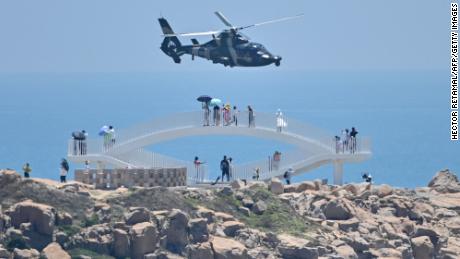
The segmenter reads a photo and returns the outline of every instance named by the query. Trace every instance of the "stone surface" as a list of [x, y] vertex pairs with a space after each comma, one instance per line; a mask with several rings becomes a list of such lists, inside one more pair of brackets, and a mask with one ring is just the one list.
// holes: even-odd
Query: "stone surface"
[[307, 181], [300, 183], [297, 187], [296, 192], [303, 192], [309, 190], [313, 191], [317, 190], [317, 188], [314, 182], [308, 181]]
[[19, 228], [20, 224], [30, 222], [33, 226], [34, 230], [41, 234], [48, 235], [52, 235], [54, 230], [55, 224], [55, 210], [53, 207], [43, 204], [35, 203], [31, 201], [26, 201], [15, 204], [11, 209], [10, 215], [11, 221], [14, 227]]
[[188, 258], [193, 259], [214, 259], [214, 254], [211, 245], [211, 243], [207, 242], [203, 242], [205, 243], [201, 243], [189, 246], [188, 254]]
[[58, 243], [53, 242], [43, 249], [42, 253], [42, 257], [49, 259], [69, 259], [71, 258], [69, 254], [64, 250], [62, 248]]
[[129, 212], [124, 215], [124, 218], [127, 225], [133, 225], [144, 222], [149, 222], [151, 219], [151, 215], [150, 211], [145, 208], [140, 207], [138, 208], [134, 208]]
[[177, 253], [181, 253], [185, 248], [188, 243], [188, 234], [187, 230], [189, 219], [188, 215], [182, 211], [174, 208], [168, 216], [169, 223], [166, 230], [167, 240], [167, 249], [173, 252]]
[[261, 200], [258, 201], [253, 205], [252, 210], [255, 214], [261, 215], [262, 214], [267, 210], [267, 206], [265, 202]]
[[243, 188], [245, 185], [243, 181], [239, 179], [235, 179], [237, 180], [232, 181], [231, 186], [232, 188], [237, 189]]
[[336, 253], [341, 257], [339, 258], [350, 259], [358, 259], [358, 255], [356, 253], [353, 249], [353, 248], [347, 245], [343, 245], [336, 248]]
[[204, 218], [198, 218], [194, 219], [189, 220], [189, 226], [190, 238], [192, 242], [196, 243], [203, 242], [207, 241], [209, 237], [209, 233], [207, 224], [207, 220]]
[[434, 252], [434, 248], [429, 237], [427, 236], [419, 236], [421, 237], [412, 238], [411, 240], [413, 252], [413, 255], [415, 259], [429, 259], [433, 258]]
[[214, 258], [217, 259], [247, 259], [247, 250], [244, 245], [232, 239], [219, 237], [218, 238], [217, 236], [212, 238], [211, 243], [212, 248], [214, 252]]
[[377, 195], [381, 198], [385, 197], [392, 194], [393, 192], [393, 188], [391, 186], [384, 184], [382, 185], [380, 185], [377, 190]]
[[129, 236], [127, 232], [121, 229], [114, 229], [113, 232], [113, 249], [112, 249], [114, 257], [121, 258], [128, 257], [130, 254], [130, 240]]
[[269, 189], [272, 193], [276, 194], [280, 194], [284, 193], [284, 188], [283, 184], [279, 178], [272, 178], [269, 185]]
[[155, 251], [157, 246], [158, 240], [158, 232], [156, 228], [152, 223], [148, 222], [142, 222], [144, 223], [139, 223], [133, 226], [130, 231], [131, 253], [131, 258], [143, 258], [144, 255]]
[[288, 259], [310, 259], [310, 258], [314, 259], [318, 258], [319, 254], [317, 249], [315, 248], [308, 247], [308, 241], [304, 239], [299, 238], [284, 234], [278, 236], [280, 243], [278, 246], [278, 249], [282, 257]]
[[440, 171], [436, 174], [428, 184], [428, 188], [429, 187], [441, 193], [453, 193], [460, 192], [460, 185], [457, 176], [453, 173], [446, 169], [447, 170]]
[[244, 228], [245, 226], [244, 224], [238, 221], [227, 221], [222, 224], [223, 230], [226, 235], [230, 237], [234, 237], [235, 236], [237, 231]]
[[33, 249], [23, 249], [23, 250], [15, 248], [13, 251], [13, 258], [16, 259], [37, 259], [40, 257], [40, 253], [37, 250]]
[[352, 216], [351, 210], [349, 208], [342, 199], [335, 199], [330, 201], [326, 204], [322, 210], [326, 218], [326, 219], [337, 220], [346, 220], [351, 218]]

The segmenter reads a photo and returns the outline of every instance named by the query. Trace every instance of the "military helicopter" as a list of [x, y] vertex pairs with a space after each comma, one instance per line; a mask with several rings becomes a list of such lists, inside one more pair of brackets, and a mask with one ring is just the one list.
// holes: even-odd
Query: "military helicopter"
[[[222, 30], [202, 32], [184, 33], [175, 33], [165, 18], [158, 18], [162, 30], [164, 39], [160, 49], [167, 55], [172, 58], [175, 63], [181, 63], [180, 56], [187, 54], [191, 55], [193, 61], [196, 56], [210, 60], [215, 64], [219, 63], [231, 67], [237, 66], [246, 67], [253, 67], [264, 66], [272, 64], [279, 66], [282, 58], [276, 55], [272, 55], [261, 43], [250, 42], [249, 38], [239, 31], [253, 27], [284, 21], [301, 17], [303, 14], [268, 21], [245, 26], [233, 26], [225, 16], [220, 12], [215, 12], [215, 15], [229, 28]], [[205, 36], [206, 35], [212, 35], [213, 39], [201, 45], [195, 37], [191, 39], [193, 45], [182, 45], [178, 38], [179, 37]]]

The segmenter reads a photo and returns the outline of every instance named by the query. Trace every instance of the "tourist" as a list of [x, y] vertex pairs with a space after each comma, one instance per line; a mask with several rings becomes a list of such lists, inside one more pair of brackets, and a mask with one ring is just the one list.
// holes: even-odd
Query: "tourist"
[[370, 183], [372, 183], [372, 177], [370, 173], [369, 175], [366, 171], [362, 176], [362, 178], [363, 178], [365, 182]]
[[261, 168], [257, 167], [255, 168], [254, 169], [254, 175], [252, 177], [253, 180], [259, 181], [260, 173], [260, 169]]
[[214, 126], [219, 126], [220, 124], [220, 116], [221, 118], [220, 111], [220, 107], [217, 105], [215, 105], [213, 109], [213, 118]]
[[342, 153], [344, 153], [347, 148], [348, 143], [347, 142], [347, 138], [348, 138], [346, 130], [344, 130], [346, 129], [342, 130], [341, 143], [342, 141]]
[[196, 182], [203, 182], [204, 179], [202, 167], [201, 165], [205, 163], [205, 162], [200, 161], [198, 156], [196, 156], [194, 160], [194, 163], [196, 171]]
[[238, 126], [238, 119], [239, 109], [238, 111], [237, 106], [233, 106], [233, 115], [232, 113], [233, 119], [233, 123], [236, 125], [234, 126]]
[[25, 178], [29, 178], [30, 176], [30, 174], [32, 170], [29, 163], [25, 163], [23, 167], [24, 177]]
[[348, 128], [346, 130], [345, 128], [346, 138], [346, 149], [350, 151], [351, 150], [350, 147], [351, 143], [350, 138], [350, 132]]
[[229, 126], [230, 125], [232, 121], [231, 112], [231, 108], [230, 104], [226, 104], [224, 107], [223, 112], [223, 116], [225, 124], [225, 126]]
[[352, 153], [355, 153], [356, 151], [357, 146], [356, 137], [358, 133], [358, 131], [356, 131], [355, 127], [352, 127], [352, 129], [350, 133], [350, 141], [351, 149]]
[[86, 140], [88, 136], [88, 133], [84, 130], [82, 130], [81, 133], [82, 133], [82, 137], [80, 141], [80, 155], [86, 155], [87, 153], [87, 145]]
[[279, 170], [280, 161], [281, 159], [281, 152], [277, 151], [275, 151], [273, 155], [272, 162], [272, 170], [276, 171]]
[[253, 109], [249, 104], [248, 106], [248, 116], [249, 122], [248, 127], [255, 127], [255, 114]]
[[335, 143], [336, 153], [338, 154], [340, 152], [341, 146], [341, 141], [339, 136], [335, 136]]
[[279, 108], [276, 113], [276, 122], [277, 132], [282, 132], [282, 128], [286, 127], [286, 122], [285, 122], [283, 114]]
[[234, 168], [232, 162], [233, 161], [231, 157], [228, 159], [229, 167], [229, 176], [230, 180], [233, 180], [233, 170]]
[[66, 159], [63, 158], [61, 161], [60, 177], [60, 181], [61, 183], [65, 183], [66, 181], [66, 177], [68, 173], [69, 169], [69, 165]]
[[208, 105], [209, 104], [204, 102], [203, 101], [202, 106], [204, 113], [204, 119], [203, 126], [209, 126], [210, 122], [209, 120], [210, 118], [210, 110]]
[[292, 167], [290, 167], [284, 174], [283, 176], [285, 180], [287, 185], [290, 185], [291, 183], [291, 178], [294, 173], [294, 171]]
[[113, 146], [115, 143], [115, 130], [113, 126], [109, 126], [109, 130], [108, 130], [110, 142], [110, 146]]
[[222, 161], [220, 163], [220, 168], [222, 172], [222, 178], [221, 180], [223, 183], [224, 179], [225, 175], [226, 177], [228, 182], [229, 180], [229, 174], [230, 166], [226, 156], [224, 156]]

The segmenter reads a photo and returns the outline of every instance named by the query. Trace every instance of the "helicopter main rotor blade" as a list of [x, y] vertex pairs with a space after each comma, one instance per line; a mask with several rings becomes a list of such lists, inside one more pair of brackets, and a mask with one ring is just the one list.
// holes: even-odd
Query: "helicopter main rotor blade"
[[288, 20], [300, 18], [301, 17], [305, 15], [303, 13], [294, 16], [286, 17], [273, 20], [262, 22], [250, 25], [238, 27], [237, 30], [242, 30], [247, 28], [259, 26], [269, 24], [286, 21]]
[[185, 33], [181, 33], [167, 34], [161, 35], [164, 37], [181, 37], [198, 36], [203, 36], [217, 34], [221, 32], [222, 31], [208, 31], [206, 32], [199, 32]]
[[215, 14], [225, 25], [229, 27], [234, 28], [234, 27], [229, 21], [221, 12], [217, 11], [216, 10]]

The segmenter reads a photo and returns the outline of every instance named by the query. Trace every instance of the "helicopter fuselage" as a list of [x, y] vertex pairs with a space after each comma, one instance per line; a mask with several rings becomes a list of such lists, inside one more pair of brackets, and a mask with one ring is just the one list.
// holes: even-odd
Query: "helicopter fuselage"
[[214, 39], [203, 44], [198, 44], [182, 46], [177, 48], [177, 54], [190, 54], [193, 60], [195, 56], [210, 60], [214, 63], [218, 63], [232, 67], [236, 66], [247, 67], [267, 66], [266, 65], [274, 64], [278, 66], [280, 65], [281, 57], [273, 55], [261, 44], [247, 41], [247, 40], [234, 36], [224, 36], [220, 35]]

